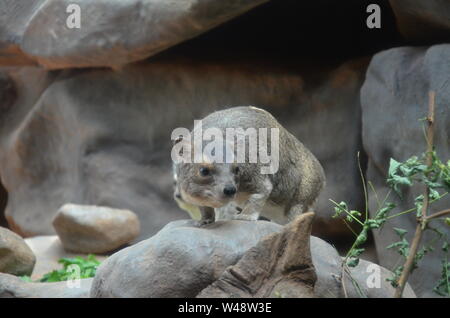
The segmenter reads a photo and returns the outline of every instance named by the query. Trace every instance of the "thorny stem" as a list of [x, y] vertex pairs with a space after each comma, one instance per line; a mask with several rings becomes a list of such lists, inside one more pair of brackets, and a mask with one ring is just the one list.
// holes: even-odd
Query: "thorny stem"
[[[411, 246], [400, 277], [398, 281], [398, 286], [396, 289], [394, 297], [401, 298], [406, 284], [414, 264], [414, 260], [425, 228], [427, 217], [427, 213], [429, 202], [429, 187], [425, 185], [423, 205], [421, 211], [421, 216], [417, 218], [417, 225]], [[434, 136], [434, 120], [435, 98], [435, 91], [429, 91], [429, 105], [427, 121], [427, 144], [426, 163], [429, 168], [432, 164], [432, 156]]]

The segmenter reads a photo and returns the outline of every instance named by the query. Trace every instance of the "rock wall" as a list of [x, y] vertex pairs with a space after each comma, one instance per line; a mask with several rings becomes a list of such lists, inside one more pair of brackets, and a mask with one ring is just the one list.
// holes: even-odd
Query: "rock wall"
[[[198, 119], [215, 110], [234, 105], [257, 105], [270, 111], [320, 159], [327, 175], [327, 188], [323, 192], [317, 208], [319, 219], [316, 230], [323, 235], [337, 235], [348, 232], [341, 224], [330, 219], [331, 207], [328, 198], [347, 200], [355, 206], [361, 206], [361, 190], [355, 154], [361, 149], [359, 91], [367, 61], [359, 60], [335, 67], [313, 66], [316, 74], [309, 77], [311, 66], [294, 65], [283, 67], [252, 62], [242, 63], [215, 63], [184, 59], [159, 59], [131, 65], [119, 70], [91, 70], [48, 72], [33, 68], [12, 70], [9, 74], [19, 97], [11, 109], [3, 114], [4, 123], [0, 149], [1, 166], [0, 171], [5, 186], [10, 194], [6, 214], [12, 228], [23, 235], [28, 236], [53, 233], [51, 221], [60, 206], [68, 202], [80, 204], [108, 206], [133, 210], [139, 215], [142, 226], [141, 239], [153, 234], [169, 221], [187, 216], [176, 207], [172, 197], [172, 180], [170, 164], [171, 132], [176, 127], [192, 127], [194, 119]], [[33, 85], [33, 91], [26, 90]]]
[[7, 194], [6, 190], [0, 182], [0, 227], [7, 227], [7, 222], [4, 211], [5, 211], [6, 206], [7, 202]]
[[190, 0], [181, 2], [167, 1], [122, 0], [80, 1], [76, 3], [82, 16], [82, 28], [68, 28], [65, 23], [70, 17], [67, 12], [75, 12], [67, 8], [73, 1], [35, 0], [6, 0], [2, 5], [0, 29], [4, 30], [0, 34], [0, 64], [38, 64], [50, 69], [84, 67], [119, 66], [144, 59], [188, 39], [192, 38], [263, 3], [268, 0], [232, 0], [227, 2], [211, 0]]

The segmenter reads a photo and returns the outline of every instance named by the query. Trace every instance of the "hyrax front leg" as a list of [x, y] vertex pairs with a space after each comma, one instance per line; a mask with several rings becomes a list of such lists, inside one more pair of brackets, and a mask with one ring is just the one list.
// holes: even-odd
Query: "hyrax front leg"
[[237, 214], [235, 218], [239, 220], [247, 220], [254, 221], [258, 220], [259, 216], [261, 213], [272, 191], [273, 186], [269, 178], [265, 178], [257, 187], [257, 192], [251, 195], [245, 205], [241, 213]]
[[215, 221], [215, 213], [214, 208], [210, 207], [202, 206], [201, 208], [200, 206], [201, 218], [198, 223], [200, 226], [212, 223]]
[[297, 204], [292, 206], [289, 210], [287, 214], [287, 218], [288, 222], [290, 222], [294, 220], [297, 216], [302, 214], [308, 210], [310, 209], [305, 209], [305, 207], [303, 204], [299, 203]]

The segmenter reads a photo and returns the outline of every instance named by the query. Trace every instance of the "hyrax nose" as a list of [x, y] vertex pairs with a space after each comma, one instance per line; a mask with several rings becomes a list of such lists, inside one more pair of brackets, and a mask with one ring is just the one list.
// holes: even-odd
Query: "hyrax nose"
[[237, 191], [236, 187], [231, 185], [226, 185], [223, 191], [223, 192], [226, 196], [230, 196], [230, 197], [234, 195]]

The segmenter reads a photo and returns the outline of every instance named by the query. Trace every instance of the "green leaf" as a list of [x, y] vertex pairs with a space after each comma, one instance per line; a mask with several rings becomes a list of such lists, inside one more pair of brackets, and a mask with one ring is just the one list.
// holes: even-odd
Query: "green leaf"
[[359, 263], [359, 258], [349, 258], [347, 261], [347, 265], [350, 267], [356, 267]]
[[355, 241], [355, 246], [357, 246], [361, 245], [367, 241], [367, 228], [363, 228], [363, 229], [359, 235], [357, 237]]
[[433, 188], [429, 188], [429, 199], [431, 200], [435, 200], [439, 199], [440, 195], [438, 191], [434, 190]]
[[446, 260], [448, 259], [443, 259], [441, 265], [442, 263], [441, 277], [437, 284], [434, 288], [433, 291], [439, 295], [445, 297], [446, 297], [450, 296], [450, 263]]
[[394, 176], [399, 168], [401, 164], [401, 163], [392, 158], [391, 157], [390, 161], [388, 173], [389, 177]]
[[57, 261], [63, 265], [63, 269], [53, 271], [44, 275], [40, 280], [42, 282], [55, 282], [68, 280], [73, 274], [73, 270], [68, 270], [69, 266], [74, 265], [79, 266], [80, 270], [80, 278], [89, 278], [95, 276], [96, 270], [100, 263], [93, 254], [89, 254], [86, 259], [78, 256], [74, 258], [62, 258]]
[[348, 209], [348, 207], [346, 203], [345, 202], [341, 202], [336, 206], [334, 207], [335, 215], [334, 213], [333, 218], [341, 216], [341, 214], [345, 213]]
[[395, 233], [402, 239], [403, 239], [403, 238], [408, 232], [407, 230], [399, 228], [394, 228]]
[[30, 276], [26, 275], [22, 276], [20, 276], [20, 278], [22, 281], [29, 282], [33, 282], [33, 281]]

